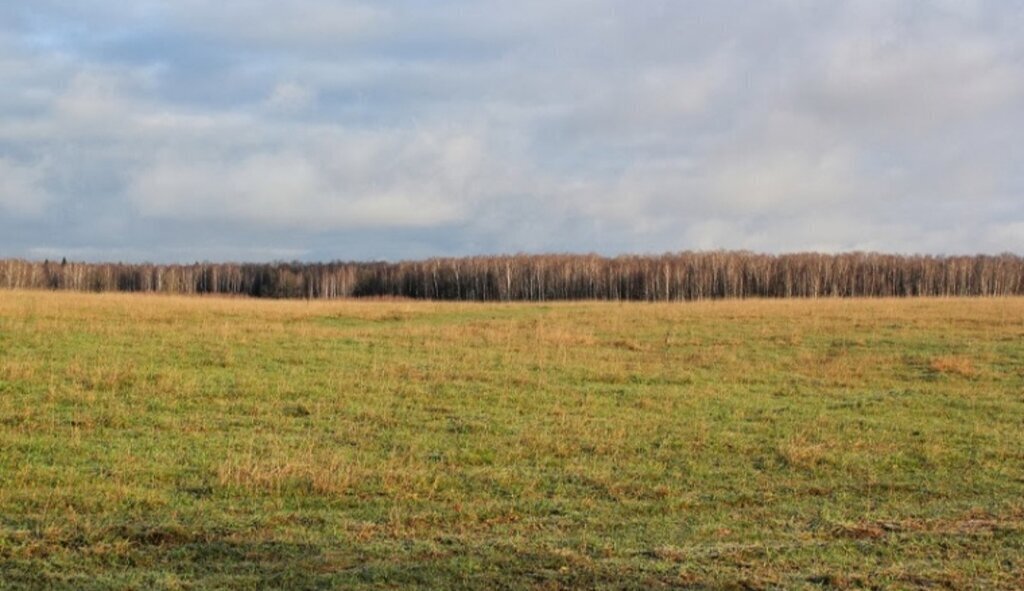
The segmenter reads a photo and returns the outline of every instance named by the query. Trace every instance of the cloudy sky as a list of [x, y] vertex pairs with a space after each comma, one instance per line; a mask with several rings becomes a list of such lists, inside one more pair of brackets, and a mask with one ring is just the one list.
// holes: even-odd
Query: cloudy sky
[[264, 0], [31, 0], [0, 3], [0, 256], [126, 261], [392, 259], [502, 252], [657, 252], [704, 249], [1024, 253], [1024, 4], [1015, 1], [613, 0], [422, 1]]

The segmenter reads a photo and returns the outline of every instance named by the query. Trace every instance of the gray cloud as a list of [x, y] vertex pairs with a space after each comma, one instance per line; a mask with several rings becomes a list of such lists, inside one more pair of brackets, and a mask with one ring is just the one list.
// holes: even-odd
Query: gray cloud
[[302, 258], [397, 258], [507, 251], [659, 251], [695, 248], [748, 248], [767, 251], [873, 249], [913, 252], [1024, 251], [1024, 178], [1016, 133], [1024, 124], [1024, 9], [1011, 2], [814, 2], [786, 0], [759, 3], [655, 1], [638, 5], [616, 1], [445, 2], [137, 2], [128, 10], [108, 0], [41, 1], [0, 8], [0, 207], [0, 246], [4, 255], [164, 260]]

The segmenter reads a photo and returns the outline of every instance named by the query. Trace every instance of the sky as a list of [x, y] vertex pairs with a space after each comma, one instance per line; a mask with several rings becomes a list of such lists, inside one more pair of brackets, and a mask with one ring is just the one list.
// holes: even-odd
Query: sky
[[359, 2], [340, 0], [133, 0], [11, 0], [0, 3], [0, 257], [140, 262], [315, 260], [387, 260], [517, 252], [648, 253], [719, 249], [771, 252], [856, 250], [940, 254], [1024, 252], [1024, 3], [1015, 1], [673, 0], [420, 0]]

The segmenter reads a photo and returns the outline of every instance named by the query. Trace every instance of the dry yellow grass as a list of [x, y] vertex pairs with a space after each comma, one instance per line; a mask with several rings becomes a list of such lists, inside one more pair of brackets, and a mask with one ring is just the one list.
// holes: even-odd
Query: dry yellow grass
[[963, 377], [975, 377], [977, 373], [974, 363], [970, 358], [963, 356], [947, 355], [934, 358], [930, 364], [930, 368], [937, 372], [942, 373], [956, 375]]

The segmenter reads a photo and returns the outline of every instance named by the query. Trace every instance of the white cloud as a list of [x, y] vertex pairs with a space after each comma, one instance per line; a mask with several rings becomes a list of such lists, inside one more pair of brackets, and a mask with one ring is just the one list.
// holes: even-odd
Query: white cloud
[[385, 9], [376, 4], [347, 1], [295, 0], [284, 4], [273, 0], [222, 0], [212, 3], [201, 0], [177, 0], [165, 7], [166, 16], [185, 28], [215, 39], [235, 39], [249, 43], [278, 45], [341, 44], [369, 36], [387, 23], [387, 13]]
[[1024, 253], [1024, 221], [1013, 221], [1015, 222], [996, 223], [987, 229], [985, 240], [990, 251], [997, 252], [1009, 252]]
[[277, 84], [267, 98], [265, 102], [270, 109], [285, 112], [302, 110], [310, 106], [315, 98], [315, 92], [307, 86], [292, 82], [283, 82]]
[[852, 156], [841, 149], [815, 153], [782, 148], [751, 154], [731, 154], [728, 160], [719, 159], [714, 165], [707, 180], [707, 191], [716, 202], [728, 208], [730, 214], [762, 214], [774, 212], [792, 212], [811, 207], [821, 208], [844, 202], [856, 196], [856, 191], [870, 185], [857, 177]]
[[43, 166], [36, 164], [22, 164], [7, 158], [0, 157], [0, 211], [19, 217], [33, 217], [41, 215], [45, 210], [50, 200], [50, 196], [44, 187], [46, 176]]
[[163, 154], [146, 163], [133, 177], [127, 191], [133, 205], [142, 217], [181, 220], [213, 219], [235, 223], [251, 222], [267, 226], [284, 226], [315, 231], [364, 227], [422, 227], [461, 221], [467, 213], [466, 186], [479, 175], [479, 147], [474, 138], [462, 134], [421, 131], [413, 133], [381, 133], [324, 129], [301, 138], [285, 138], [286, 147], [239, 156], [227, 151], [205, 149], [191, 154]]
[[825, 50], [819, 89], [820, 111], [828, 116], [848, 117], [862, 125], [886, 126], [899, 133], [924, 131], [986, 116], [1007, 106], [1018, 105], [1024, 91], [1024, 70], [1016, 57], [1003, 54], [997, 44], [990, 39], [965, 37], [953, 31], [943, 29], [922, 39], [904, 39], [897, 30], [884, 35], [861, 32], [835, 41]]

